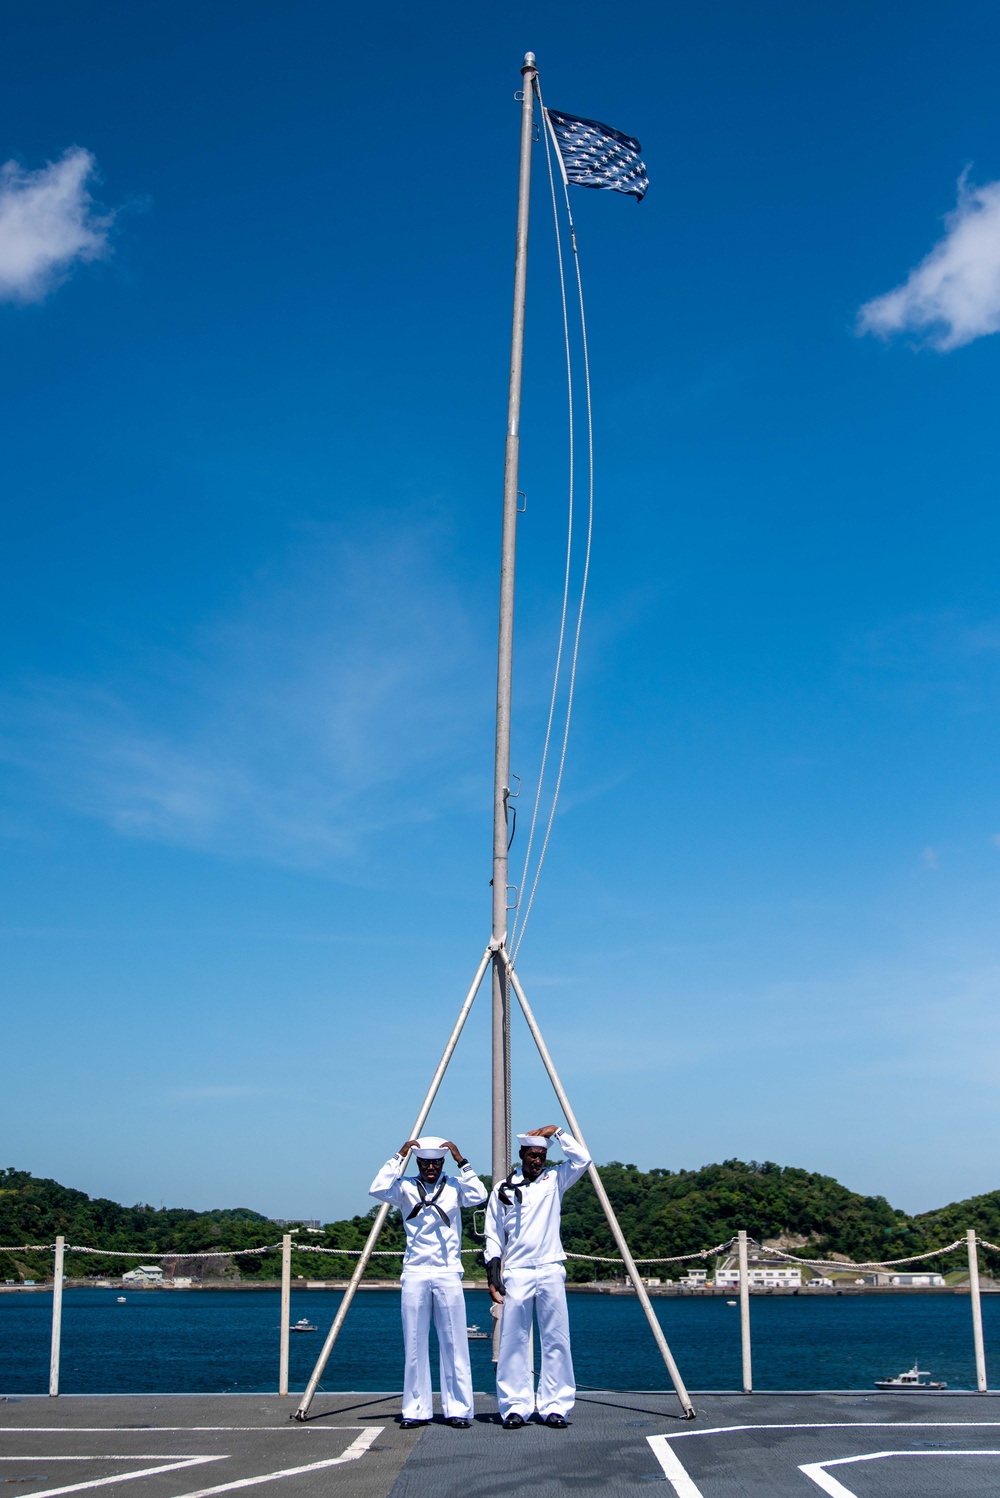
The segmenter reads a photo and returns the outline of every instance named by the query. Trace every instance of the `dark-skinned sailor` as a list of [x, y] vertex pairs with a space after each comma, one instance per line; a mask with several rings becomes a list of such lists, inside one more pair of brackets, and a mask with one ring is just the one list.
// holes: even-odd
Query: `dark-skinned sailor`
[[[552, 1125], [517, 1136], [521, 1165], [491, 1192], [486, 1215], [486, 1260], [491, 1299], [503, 1307], [497, 1371], [497, 1397], [504, 1428], [521, 1428], [536, 1408], [529, 1353], [533, 1312], [538, 1319], [541, 1362], [536, 1411], [547, 1426], [563, 1430], [576, 1398], [565, 1288], [565, 1255], [560, 1236], [562, 1198], [568, 1188], [583, 1176], [591, 1162], [587, 1152], [570, 1134]], [[550, 1167], [546, 1156], [551, 1141], [559, 1143], [566, 1160]]]
[[[401, 1209], [406, 1237], [401, 1298], [405, 1357], [402, 1426], [407, 1428], [428, 1423], [434, 1414], [428, 1342], [432, 1314], [438, 1339], [442, 1412], [447, 1423], [457, 1428], [469, 1428], [474, 1408], [463, 1285], [461, 1208], [482, 1206], [488, 1196], [485, 1188], [454, 1142], [430, 1136], [408, 1141], [382, 1168], [370, 1187], [370, 1195]], [[403, 1177], [411, 1150], [416, 1153], [417, 1177]], [[444, 1161], [450, 1152], [459, 1170], [455, 1177], [444, 1174]]]

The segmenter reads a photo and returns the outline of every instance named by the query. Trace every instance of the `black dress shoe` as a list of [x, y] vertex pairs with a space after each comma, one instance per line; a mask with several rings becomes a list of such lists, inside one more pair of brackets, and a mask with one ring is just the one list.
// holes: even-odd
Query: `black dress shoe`
[[564, 1429], [568, 1428], [568, 1423], [563, 1415], [556, 1413], [550, 1413], [544, 1420], [545, 1425], [554, 1429]]
[[524, 1427], [526, 1422], [522, 1416], [513, 1412], [503, 1419], [502, 1425], [504, 1429], [518, 1429]]
[[406, 1430], [425, 1426], [432, 1422], [428, 1420], [420, 1419], [403, 1418], [400, 1422], [400, 1429]]
[[470, 1419], [463, 1417], [450, 1417], [444, 1422], [453, 1428], [460, 1429], [466, 1429], [470, 1428], [472, 1423]]

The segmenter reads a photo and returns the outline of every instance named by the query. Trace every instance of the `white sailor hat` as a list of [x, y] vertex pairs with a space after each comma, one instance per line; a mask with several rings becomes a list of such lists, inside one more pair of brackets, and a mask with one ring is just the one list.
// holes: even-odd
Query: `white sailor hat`
[[444, 1160], [449, 1153], [446, 1140], [436, 1136], [422, 1136], [416, 1143], [415, 1153], [418, 1158], [432, 1160]]
[[526, 1134], [519, 1134], [516, 1136], [519, 1147], [524, 1148], [541, 1149], [548, 1150], [552, 1142], [549, 1137], [528, 1133]]

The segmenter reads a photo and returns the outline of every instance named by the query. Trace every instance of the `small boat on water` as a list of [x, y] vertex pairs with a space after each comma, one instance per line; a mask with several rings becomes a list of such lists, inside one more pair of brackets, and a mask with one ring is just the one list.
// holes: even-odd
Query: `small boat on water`
[[317, 1329], [316, 1325], [312, 1324], [305, 1318], [300, 1318], [296, 1323], [290, 1326], [290, 1332], [315, 1332]]
[[123, 1295], [117, 1297], [117, 1303], [125, 1303], [127, 1298]]
[[469, 1340], [491, 1340], [491, 1333], [483, 1330], [476, 1324], [467, 1325], [467, 1333]]
[[879, 1390], [896, 1392], [903, 1391], [933, 1391], [947, 1388], [947, 1383], [940, 1381], [932, 1381], [927, 1370], [920, 1370], [916, 1362], [912, 1369], [893, 1378], [876, 1381], [875, 1386]]
[[729, 1306], [735, 1306], [738, 1302], [735, 1300], [730, 1300], [725, 1303]]

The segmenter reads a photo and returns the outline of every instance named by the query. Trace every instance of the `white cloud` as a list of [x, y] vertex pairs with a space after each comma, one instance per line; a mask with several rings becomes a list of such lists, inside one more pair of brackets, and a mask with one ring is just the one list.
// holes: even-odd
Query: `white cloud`
[[1000, 331], [1000, 180], [978, 187], [970, 186], [964, 174], [959, 183], [957, 207], [946, 217], [946, 234], [901, 286], [864, 304], [858, 315], [858, 330], [886, 337], [903, 332], [924, 333], [929, 344], [942, 352], [952, 350], [985, 335]]
[[0, 301], [36, 301], [42, 299], [76, 262], [95, 260], [107, 252], [111, 215], [97, 215], [87, 186], [96, 166], [92, 153], [75, 146], [59, 160], [33, 172], [23, 170], [14, 160], [0, 166]]

